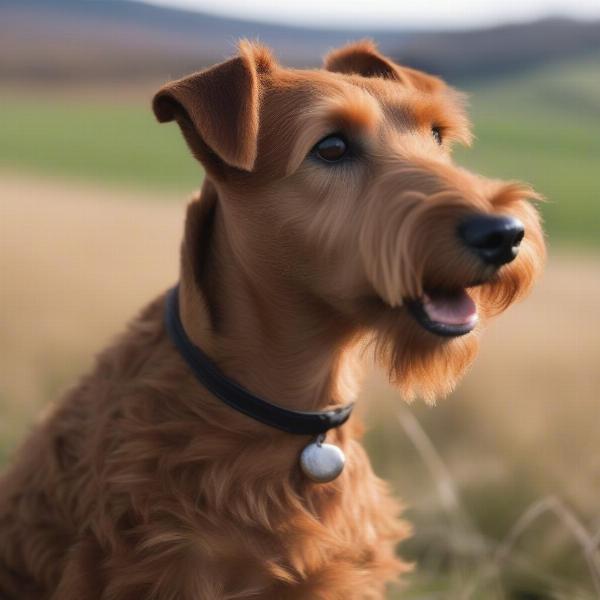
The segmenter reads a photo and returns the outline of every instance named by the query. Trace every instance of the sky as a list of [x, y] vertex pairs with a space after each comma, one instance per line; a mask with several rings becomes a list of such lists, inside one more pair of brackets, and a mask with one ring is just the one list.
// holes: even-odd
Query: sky
[[463, 28], [497, 24], [501, 22], [519, 22], [547, 16], [561, 15], [585, 19], [600, 18], [600, 0], [400, 0], [203, 0], [145, 0], [154, 4], [195, 9], [228, 16], [300, 25], [314, 25], [364, 28], [368, 27], [411, 28]]

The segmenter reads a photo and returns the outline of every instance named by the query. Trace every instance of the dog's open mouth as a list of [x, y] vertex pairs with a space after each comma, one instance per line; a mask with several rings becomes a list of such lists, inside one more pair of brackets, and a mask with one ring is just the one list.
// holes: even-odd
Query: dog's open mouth
[[465, 289], [449, 291], [428, 291], [421, 298], [409, 301], [407, 305], [410, 313], [421, 326], [428, 331], [439, 336], [448, 337], [456, 337], [470, 333], [475, 327], [478, 321], [478, 315], [477, 306]]

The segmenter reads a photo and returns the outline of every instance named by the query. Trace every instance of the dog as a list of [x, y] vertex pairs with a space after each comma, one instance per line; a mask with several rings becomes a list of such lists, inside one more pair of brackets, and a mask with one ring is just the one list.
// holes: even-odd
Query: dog
[[[230, 386], [222, 398], [201, 383], [165, 325], [165, 293], [149, 304], [25, 443], [0, 481], [0, 597], [5, 600], [85, 600], [382, 599], [387, 585], [411, 567], [396, 555], [396, 545], [410, 534], [398, 504], [374, 474], [360, 442], [361, 424], [346, 415], [317, 439], [261, 420], [238, 396], [283, 419], [331, 419], [354, 400], [360, 384], [359, 355], [370, 351], [404, 397], [432, 400], [450, 392], [475, 357], [483, 324], [530, 290], [544, 263], [544, 239], [532, 189], [524, 184], [487, 179], [457, 166], [451, 160], [451, 145], [472, 140], [463, 96], [438, 78], [394, 63], [367, 40], [330, 52], [322, 69], [294, 70], [281, 67], [267, 48], [242, 40], [236, 57], [163, 87], [154, 97], [153, 110], [159, 122], [177, 122], [189, 147], [207, 172], [202, 190], [188, 206], [181, 252], [180, 278], [172, 316], [187, 348], [200, 348], [220, 386]], [[335, 448], [336, 472], [321, 483], [303, 460], [306, 448], [321, 451]]]

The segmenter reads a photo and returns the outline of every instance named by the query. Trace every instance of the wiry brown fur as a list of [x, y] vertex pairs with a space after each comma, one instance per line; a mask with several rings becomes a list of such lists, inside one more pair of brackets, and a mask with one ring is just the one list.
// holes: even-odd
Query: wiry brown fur
[[[434, 285], [448, 290], [482, 280], [471, 292], [484, 319], [502, 310], [529, 289], [543, 261], [544, 243], [536, 211], [527, 201], [536, 195], [524, 185], [487, 180], [453, 165], [448, 151], [452, 140], [468, 142], [471, 136], [460, 96], [436, 78], [393, 64], [366, 41], [332, 53], [324, 70], [299, 71], [280, 68], [266, 49], [243, 42], [238, 58], [160, 89], [153, 106], [159, 121], [177, 120], [194, 155], [203, 162], [208, 175], [201, 194], [189, 204], [182, 250], [180, 285], [181, 317], [187, 332], [233, 379], [270, 401], [298, 409], [322, 408], [352, 400], [358, 385], [356, 354], [369, 339], [377, 357], [405, 396], [429, 399], [447, 393], [475, 357], [479, 332], [452, 340], [426, 333], [408, 314], [404, 303]], [[361, 428], [354, 418], [327, 436], [347, 453], [347, 468], [336, 481], [323, 485], [307, 482], [298, 469], [298, 453], [309, 440], [270, 429], [227, 408], [198, 384], [164, 332], [162, 296], [150, 304], [29, 439], [0, 483], [0, 597], [4, 600], [69, 600], [382, 599], [385, 585], [408, 567], [395, 557], [395, 544], [408, 534], [383, 483], [375, 477], [359, 441]], [[455, 232], [459, 219], [478, 212], [518, 215], [528, 230], [518, 259], [494, 273], [459, 244]], [[324, 166], [308, 154], [317, 140], [340, 130], [357, 143], [361, 155], [344, 165]], [[440, 149], [431, 137], [432, 125], [442, 130], [445, 141]]]

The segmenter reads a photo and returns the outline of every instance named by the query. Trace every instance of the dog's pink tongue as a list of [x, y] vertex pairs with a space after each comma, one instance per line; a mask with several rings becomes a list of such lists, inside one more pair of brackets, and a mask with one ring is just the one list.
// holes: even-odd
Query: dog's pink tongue
[[432, 296], [425, 294], [423, 301], [423, 307], [430, 320], [447, 325], [469, 325], [473, 324], [477, 321], [478, 317], [476, 304], [464, 290], [453, 294]]

